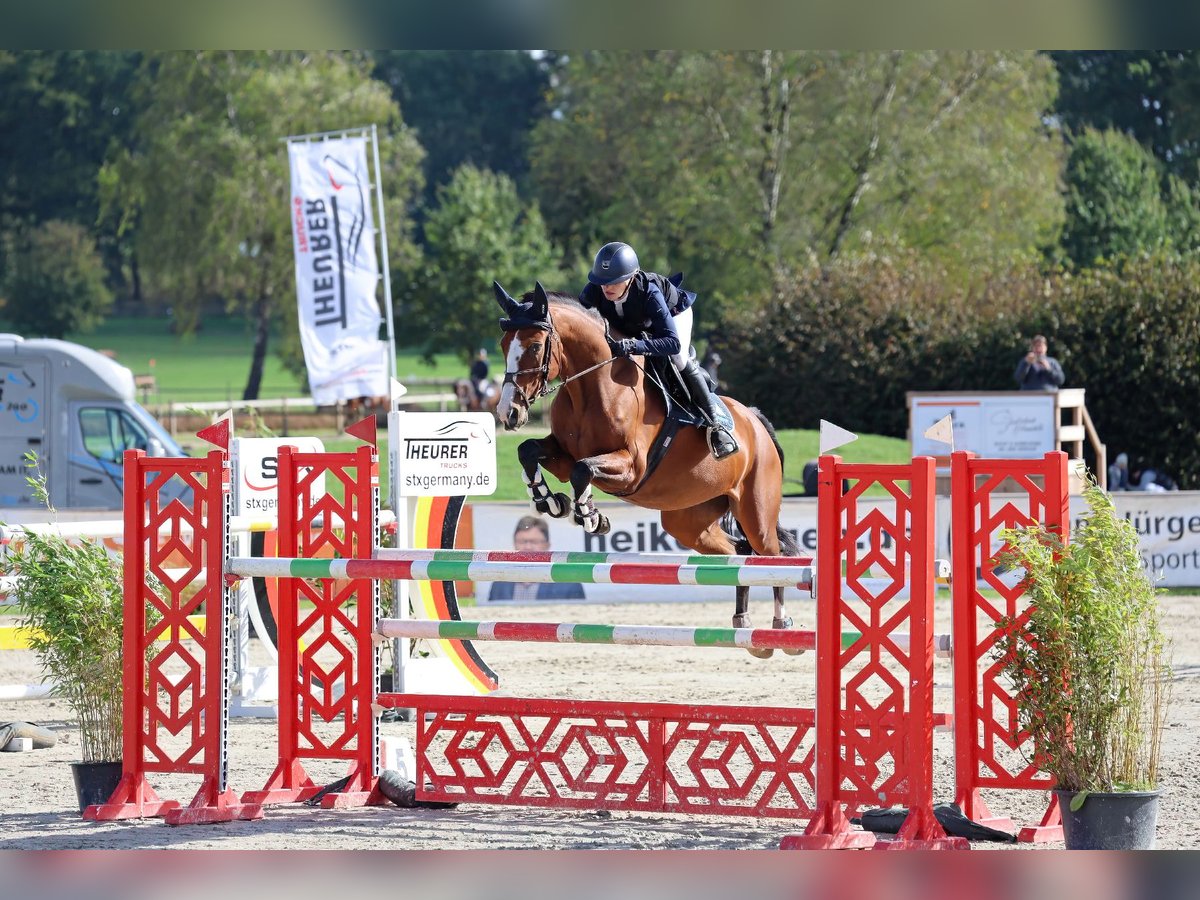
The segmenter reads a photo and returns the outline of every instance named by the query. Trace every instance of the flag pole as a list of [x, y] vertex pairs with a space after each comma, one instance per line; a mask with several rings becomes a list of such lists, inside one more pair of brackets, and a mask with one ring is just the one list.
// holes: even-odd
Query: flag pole
[[396, 348], [393, 321], [393, 311], [390, 278], [390, 266], [382, 184], [382, 175], [377, 135], [377, 126], [373, 123], [371, 127], [371, 138], [372, 142], [381, 247], [381, 256], [380, 263], [383, 279], [386, 329], [388, 345], [388, 364], [389, 386], [397, 375]]

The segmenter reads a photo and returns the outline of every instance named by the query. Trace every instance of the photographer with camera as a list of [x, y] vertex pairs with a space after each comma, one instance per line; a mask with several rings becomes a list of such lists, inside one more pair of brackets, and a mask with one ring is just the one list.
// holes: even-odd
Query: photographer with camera
[[1028, 353], [1018, 362], [1014, 375], [1020, 390], [1043, 391], [1057, 391], [1066, 379], [1059, 361], [1047, 355], [1048, 346], [1046, 337], [1039, 334], [1032, 338]]

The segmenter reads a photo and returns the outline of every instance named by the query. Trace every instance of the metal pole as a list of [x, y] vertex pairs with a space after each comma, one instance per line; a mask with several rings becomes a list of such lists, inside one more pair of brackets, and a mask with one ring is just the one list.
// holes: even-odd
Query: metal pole
[[377, 199], [381, 253], [380, 265], [383, 277], [386, 327], [389, 349], [388, 361], [389, 387], [392, 379], [396, 378], [397, 370], [390, 275], [390, 269], [382, 184], [382, 176], [377, 136], [377, 125], [371, 124], [371, 138], [375, 171], [375, 183]]

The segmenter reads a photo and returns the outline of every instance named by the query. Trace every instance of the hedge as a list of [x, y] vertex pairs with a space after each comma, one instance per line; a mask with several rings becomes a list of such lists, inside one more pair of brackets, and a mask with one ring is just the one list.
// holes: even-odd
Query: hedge
[[750, 310], [729, 319], [713, 342], [724, 359], [720, 374], [732, 395], [761, 408], [777, 427], [815, 428], [822, 417], [852, 430], [903, 437], [907, 428], [905, 391], [1014, 390], [1013, 371], [1034, 332], [1048, 335], [1051, 353], [1063, 363], [1067, 386], [1086, 388], [1088, 408], [1111, 458], [1124, 450], [1135, 467], [1140, 461], [1168, 471], [1184, 486], [1200, 486], [1200, 449], [1195, 426], [1200, 403], [1200, 259], [1159, 256], [1103, 265], [1080, 273], [1042, 270], [1033, 265], [979, 275], [967, 286], [938, 271], [911, 261], [856, 260], [797, 275], [782, 299], [748, 305]]

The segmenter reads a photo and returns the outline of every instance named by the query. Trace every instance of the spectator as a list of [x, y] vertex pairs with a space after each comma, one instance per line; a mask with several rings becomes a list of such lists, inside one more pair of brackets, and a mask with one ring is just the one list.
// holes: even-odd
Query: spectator
[[1128, 464], [1128, 455], [1123, 452], [1117, 455], [1114, 461], [1108, 468], [1108, 480], [1107, 487], [1109, 491], [1127, 491], [1131, 489]]
[[819, 465], [817, 460], [809, 460], [803, 465], [802, 474], [803, 492], [805, 496], [816, 497], [818, 493], [818, 477]]
[[[493, 582], [488, 595], [488, 602], [544, 600], [586, 600], [582, 585], [577, 583], [527, 583]], [[545, 521], [537, 516], [527, 515], [518, 520], [513, 535], [514, 549], [518, 551], [548, 551], [550, 547], [549, 530]]]
[[1176, 482], [1166, 473], [1149, 466], [1145, 466], [1131, 473], [1129, 490], [1148, 492], [1162, 492], [1178, 490]]
[[1058, 360], [1047, 355], [1048, 347], [1047, 339], [1041, 334], [1032, 337], [1029, 350], [1018, 363], [1014, 375], [1020, 390], [1041, 391], [1057, 391], [1066, 378]]

